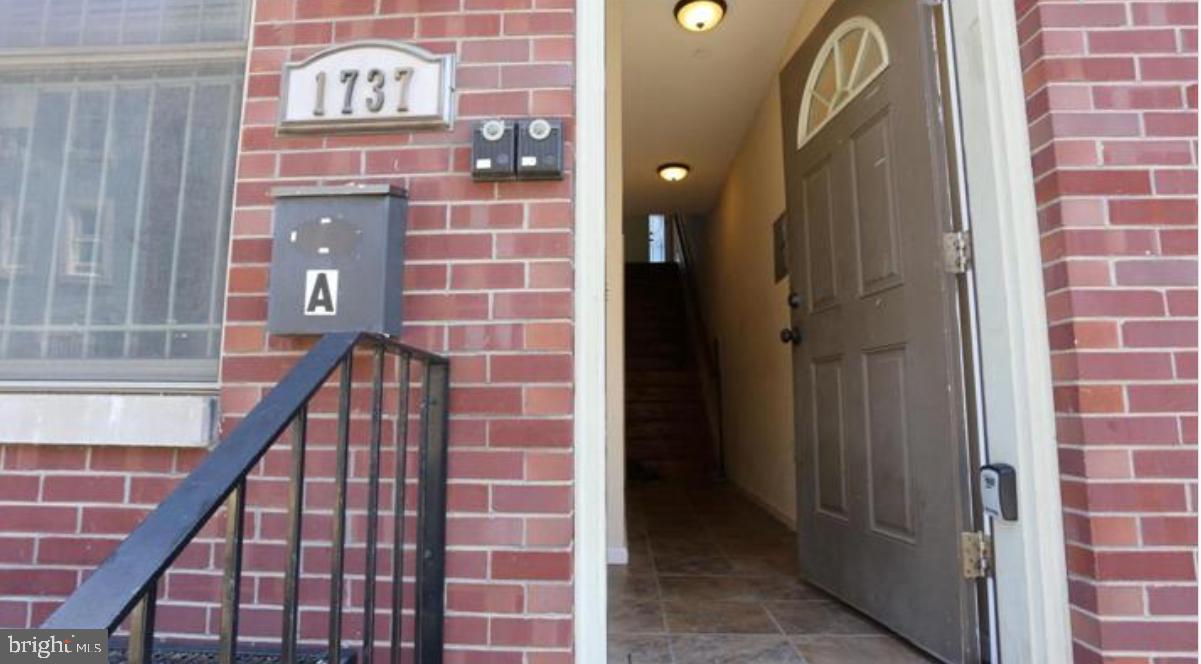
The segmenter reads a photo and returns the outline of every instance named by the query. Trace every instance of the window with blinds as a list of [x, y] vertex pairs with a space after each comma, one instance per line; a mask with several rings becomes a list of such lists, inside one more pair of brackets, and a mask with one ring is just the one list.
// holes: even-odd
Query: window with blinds
[[216, 378], [222, 318], [224, 278], [248, 17], [247, 0], [0, 0], [0, 143], [0, 380], [204, 382]]

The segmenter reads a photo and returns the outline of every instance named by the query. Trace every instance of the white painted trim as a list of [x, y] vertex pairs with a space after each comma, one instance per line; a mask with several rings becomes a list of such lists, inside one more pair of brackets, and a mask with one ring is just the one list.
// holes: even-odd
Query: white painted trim
[[607, 549], [606, 559], [608, 565], [627, 565], [629, 561], [629, 551], [627, 546], [612, 546]]
[[582, 664], [607, 661], [606, 507], [605, 500], [606, 466], [606, 309], [605, 296], [606, 246], [605, 0], [578, 0], [576, 8], [576, 130], [574, 138], [575, 219], [574, 366], [574, 494], [575, 502], [574, 581], [575, 659]]
[[185, 395], [46, 393], [9, 393], [0, 398], [0, 444], [123, 446], [182, 448], [206, 448], [216, 441], [217, 419], [217, 400], [215, 396]]
[[[819, 51], [805, 80], [801, 105], [797, 121], [797, 150], [801, 149], [804, 145], [833, 119], [889, 67], [891, 60], [890, 49], [882, 31], [874, 21], [865, 16], [856, 16], [846, 20], [832, 31]], [[841, 61], [840, 40], [854, 30], [864, 30], [864, 38], [856, 55], [857, 61], [851, 64], [851, 71], [846, 73], [846, 82], [853, 86], [846, 89], [846, 95], [832, 104], [822, 99], [828, 108], [827, 114], [813, 127], [807, 126], [819, 73], [829, 59], [834, 57], [836, 64], [836, 87], [842, 83], [839, 79], [846, 64]], [[875, 41], [882, 60], [872, 72], [855, 82], [855, 76], [858, 72], [868, 39]]]
[[999, 642], [1005, 662], [1071, 662], [1071, 652], [1063, 530], [1042, 269], [1024, 95], [1012, 3], [989, 0], [953, 0], [952, 17], [961, 112], [964, 118], [963, 135], [979, 317], [979, 338], [989, 463], [1011, 463], [1018, 471], [1020, 517], [1017, 522], [992, 524], [997, 561], [996, 580]]

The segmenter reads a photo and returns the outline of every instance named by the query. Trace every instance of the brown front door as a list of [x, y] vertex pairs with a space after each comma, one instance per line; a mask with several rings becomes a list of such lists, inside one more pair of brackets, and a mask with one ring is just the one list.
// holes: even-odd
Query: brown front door
[[[964, 579], [959, 558], [960, 532], [971, 528], [968, 455], [955, 276], [945, 270], [942, 249], [943, 233], [953, 230], [930, 3], [919, 0], [838, 0], [781, 74], [792, 287], [802, 298], [791, 319], [803, 338], [794, 348], [800, 564], [803, 576], [893, 629], [933, 655], [950, 662], [980, 661], [976, 583]], [[814, 69], [819, 94], [806, 110], [816, 131], [798, 125], [806, 83]], [[829, 71], [820, 70], [824, 52], [837, 52]], [[846, 35], [832, 51], [822, 49], [830, 36]], [[872, 71], [879, 71], [856, 95], [853, 89]], [[883, 39], [865, 45], [875, 29]]]

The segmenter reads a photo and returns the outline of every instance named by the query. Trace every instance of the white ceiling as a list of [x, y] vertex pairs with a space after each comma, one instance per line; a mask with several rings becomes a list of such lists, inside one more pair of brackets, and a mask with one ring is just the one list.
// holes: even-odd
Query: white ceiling
[[[622, 46], [624, 207], [626, 215], [641, 215], [656, 212], [707, 212], [714, 206], [728, 167], [774, 77], [805, 0], [727, 0], [729, 9], [724, 21], [708, 33], [691, 33], [676, 24], [672, 11], [677, 0], [627, 0], [623, 4]], [[658, 164], [677, 160], [690, 164], [693, 172], [683, 182], [667, 183], [657, 177]]]

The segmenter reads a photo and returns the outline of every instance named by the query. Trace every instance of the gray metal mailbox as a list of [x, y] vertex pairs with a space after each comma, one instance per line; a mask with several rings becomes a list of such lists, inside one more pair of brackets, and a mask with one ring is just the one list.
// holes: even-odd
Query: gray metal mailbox
[[321, 334], [340, 331], [367, 331], [395, 335], [400, 333], [402, 320], [404, 242], [407, 219], [407, 194], [403, 189], [382, 185], [363, 185], [286, 187], [275, 189], [274, 233], [268, 304], [268, 331], [278, 334]]

